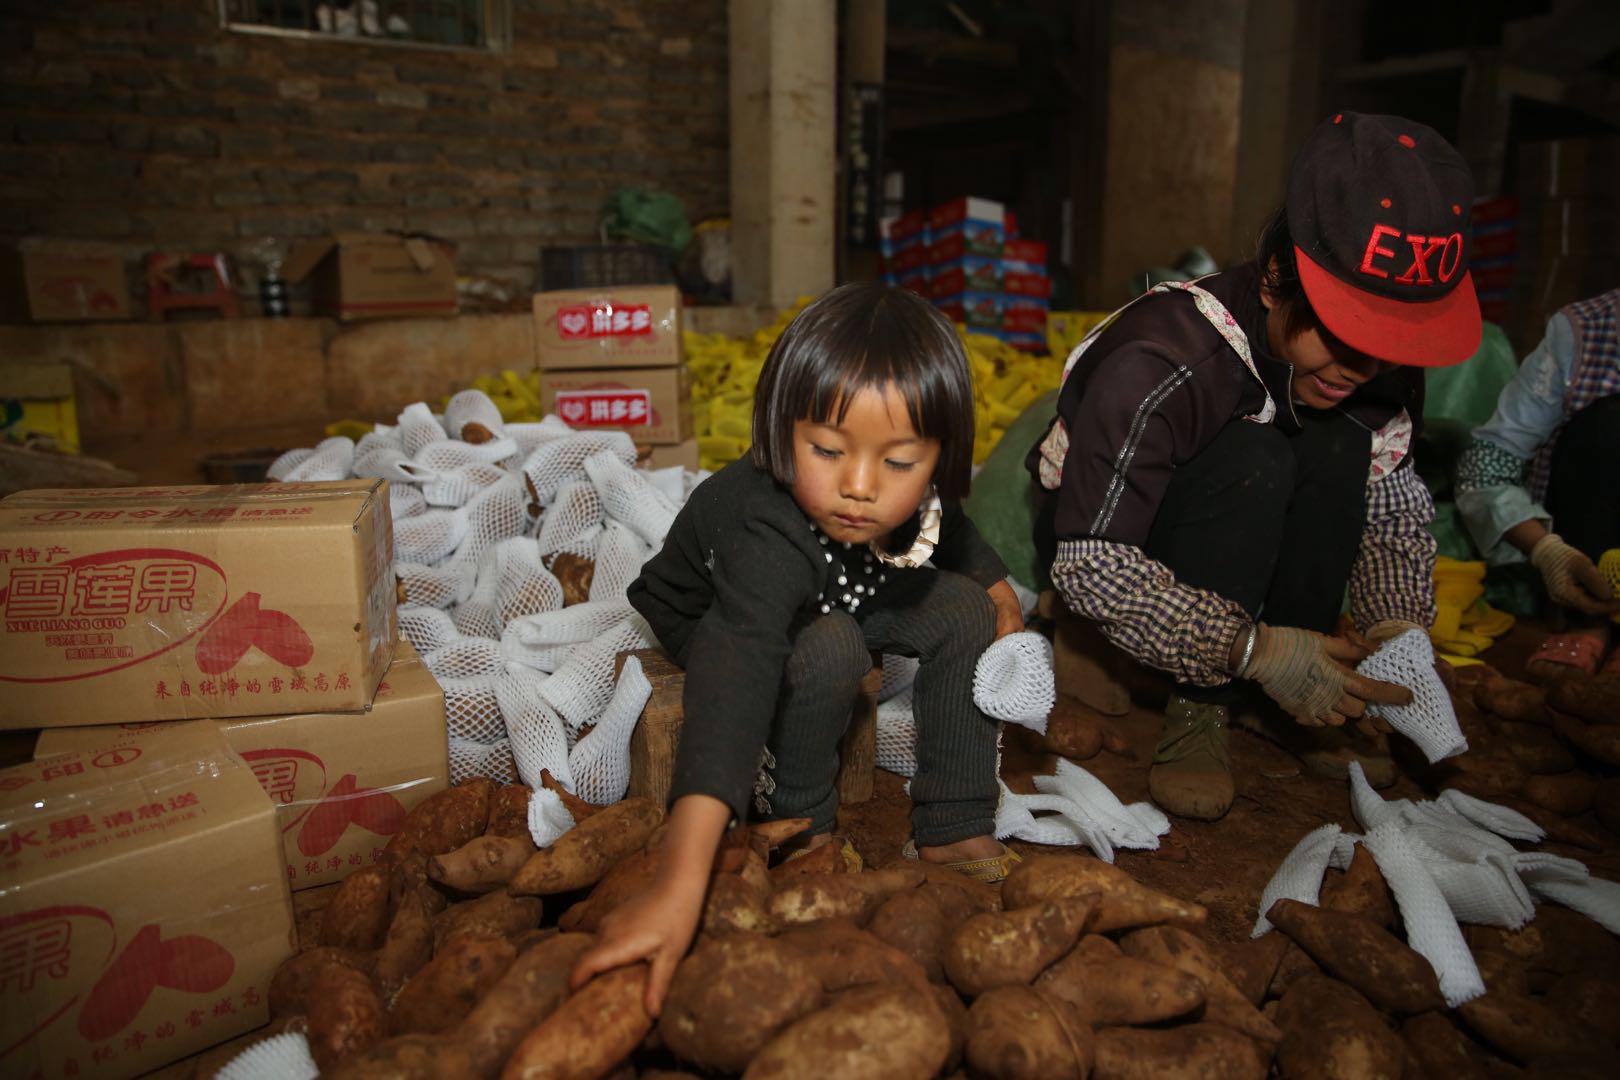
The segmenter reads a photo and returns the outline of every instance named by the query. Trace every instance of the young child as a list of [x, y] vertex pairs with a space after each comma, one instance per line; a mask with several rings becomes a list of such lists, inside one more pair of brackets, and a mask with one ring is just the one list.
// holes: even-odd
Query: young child
[[1236, 270], [1150, 292], [1076, 350], [1059, 396], [1058, 421], [1028, 461], [1042, 487], [1055, 492], [1052, 579], [1068, 605], [1126, 653], [1176, 679], [1149, 778], [1154, 801], [1172, 814], [1210, 820], [1223, 816], [1235, 795], [1227, 755], [1227, 728], [1242, 680], [1253, 680], [1287, 715], [1269, 717], [1262, 727], [1315, 771], [1339, 777], [1358, 758], [1375, 784], [1393, 783], [1394, 769], [1377, 726], [1363, 720], [1364, 743], [1337, 727], [1364, 715], [1368, 702], [1407, 703], [1409, 691], [1353, 672], [1369, 645], [1332, 636], [1348, 581], [1353, 620], [1373, 643], [1433, 622], [1431, 497], [1412, 467], [1409, 448], [1422, 409], [1423, 367], [1460, 363], [1478, 348], [1482, 323], [1468, 269], [1472, 180], [1462, 157], [1430, 128], [1400, 118], [1343, 112], [1316, 128], [1292, 166], [1286, 200], [1265, 231], [1257, 259]]
[[727, 826], [757, 811], [762, 818], [810, 817], [808, 848], [830, 841], [837, 805], [838, 746], [873, 649], [920, 659], [914, 687], [918, 767], [911, 784], [916, 855], [989, 881], [1002, 878], [1017, 857], [992, 837], [997, 797], [997, 726], [973, 704], [974, 665], [991, 640], [1023, 628], [1021, 611], [1002, 564], [957, 505], [969, 487], [974, 423], [972, 383], [964, 351], [950, 323], [931, 305], [910, 293], [875, 283], [839, 287], [805, 308], [768, 355], [755, 392], [752, 452], [698, 486], [628, 596], [685, 673], [685, 720], [674, 773], [663, 863], [654, 886], [604, 920], [598, 945], [574, 968], [576, 986], [598, 971], [650, 959], [647, 1006], [654, 1015], [697, 926], [717, 845]]
[[1620, 548], [1620, 483], [1615, 482], [1614, 463], [1620, 460], [1620, 288], [1564, 307], [1549, 320], [1545, 337], [1500, 394], [1496, 412], [1476, 431], [1458, 466], [1456, 505], [1485, 559], [1495, 566], [1528, 560], [1540, 573], [1549, 598], [1569, 613], [1570, 629], [1548, 637], [1526, 663], [1529, 672], [1541, 680], [1594, 675], [1599, 669], [1620, 673], [1620, 649], [1603, 665], [1611, 637], [1609, 616], [1620, 615], [1620, 599], [1597, 565], [1606, 550]]

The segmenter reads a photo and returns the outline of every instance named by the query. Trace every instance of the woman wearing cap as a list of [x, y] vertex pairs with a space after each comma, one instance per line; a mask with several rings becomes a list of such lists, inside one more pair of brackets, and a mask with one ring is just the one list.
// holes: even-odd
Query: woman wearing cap
[[1620, 600], [1598, 564], [1620, 566], [1620, 542], [1620, 487], [1613, 468], [1620, 455], [1620, 288], [1563, 308], [1549, 320], [1545, 336], [1501, 394], [1494, 415], [1475, 434], [1458, 465], [1457, 506], [1478, 547], [1493, 566], [1528, 560], [1539, 571], [1550, 599], [1570, 613], [1569, 631], [1548, 636], [1526, 665], [1532, 676], [1545, 680], [1593, 675], [1600, 669], [1620, 673], [1620, 649], [1603, 665], [1611, 634], [1608, 616], [1620, 615]]
[[[1226, 745], [1231, 706], [1252, 682], [1288, 714], [1254, 721], [1316, 771], [1341, 776], [1359, 758], [1374, 784], [1395, 779], [1382, 734], [1364, 715], [1369, 702], [1406, 703], [1408, 690], [1357, 676], [1353, 668], [1373, 643], [1433, 621], [1431, 497], [1411, 466], [1409, 450], [1422, 407], [1424, 367], [1458, 363], [1477, 350], [1482, 324], [1468, 268], [1472, 179], [1462, 157], [1433, 130], [1401, 118], [1344, 112], [1315, 129], [1293, 165], [1285, 204], [1267, 225], [1255, 261], [1192, 283], [1163, 283], [1118, 314], [1071, 353], [1053, 427], [1028, 461], [1041, 486], [1055, 493], [1046, 519], [1056, 545], [1051, 577], [1069, 607], [1137, 661], [1170, 674], [1176, 682], [1150, 775], [1150, 792], [1162, 808], [1182, 816], [1215, 820], [1234, 798]], [[1353, 619], [1369, 642], [1332, 637], [1348, 582]], [[1340, 728], [1355, 719], [1365, 741]]]

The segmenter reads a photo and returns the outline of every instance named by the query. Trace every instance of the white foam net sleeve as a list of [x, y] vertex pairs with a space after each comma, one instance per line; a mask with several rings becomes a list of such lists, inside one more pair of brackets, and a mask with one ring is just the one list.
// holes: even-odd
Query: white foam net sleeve
[[502, 540], [522, 535], [529, 527], [528, 503], [520, 480], [515, 476], [509, 476], [479, 492], [466, 506], [454, 512], [465, 516], [466, 533], [454, 552], [454, 562], [477, 565], [485, 553]]
[[568, 483], [557, 492], [555, 498], [542, 517], [538, 537], [541, 558], [564, 552], [587, 558], [593, 557], [603, 529], [603, 505], [595, 487], [588, 480]]
[[569, 741], [563, 720], [539, 693], [546, 676], [514, 667], [495, 678], [496, 694], [506, 720], [508, 736], [521, 780], [538, 794], [542, 790], [541, 771], [548, 771], [556, 781], [572, 791], [575, 786], [568, 764]]
[[882, 682], [879, 694], [879, 701], [884, 702], [911, 688], [914, 682], [920, 663], [919, 659], [886, 652], [882, 657]]
[[1045, 735], [1048, 718], [1056, 698], [1051, 645], [1041, 634], [1025, 631], [1006, 635], [987, 648], [976, 664], [974, 682], [974, 700], [982, 712], [996, 719], [1021, 725]]
[[487, 431], [496, 436], [503, 436], [505, 426], [498, 408], [488, 395], [478, 389], [467, 389], [454, 394], [446, 404], [444, 416], [444, 426], [453, 438], [460, 439], [465, 438], [465, 425], [473, 423], [483, 426]]
[[464, 637], [423, 655], [423, 660], [436, 679], [491, 679], [502, 675], [507, 667], [497, 642], [477, 637]]
[[320, 1074], [310, 1051], [306, 1035], [301, 1032], [289, 1031], [269, 1037], [248, 1047], [231, 1059], [214, 1076], [216, 1080], [314, 1080]]
[[557, 793], [536, 783], [532, 786], [533, 792], [528, 809], [528, 825], [531, 838], [538, 847], [547, 848], [576, 824]]
[[1467, 742], [1460, 729], [1450, 696], [1435, 670], [1433, 649], [1427, 632], [1412, 628], [1383, 643], [1381, 647], [1357, 666], [1358, 672], [1366, 677], [1407, 687], [1414, 695], [1411, 704], [1404, 706], [1369, 704], [1367, 711], [1388, 721], [1393, 728], [1413, 741], [1423, 752], [1431, 764], [1467, 750]]
[[584, 462], [584, 468], [599, 493], [606, 516], [627, 526], [650, 545], [661, 546], [677, 512], [676, 505], [658, 491], [647, 479], [645, 473], [618, 459], [609, 451], [594, 454]]
[[412, 485], [390, 484], [390, 515], [394, 522], [422, 513], [427, 509], [427, 502], [420, 489]]
[[1539, 895], [1585, 915], [1601, 925], [1612, 934], [1620, 935], [1620, 884], [1586, 874], [1580, 877], [1532, 871], [1528, 874], [1529, 887]]
[[372, 453], [382, 449], [389, 449], [403, 451], [403, 441], [398, 428], [383, 424], [376, 424], [371, 431], [364, 433], [355, 445], [356, 461]]
[[506, 735], [506, 728], [495, 692], [495, 679], [488, 676], [439, 680], [444, 691], [447, 725], [450, 735], [485, 744], [494, 743]]
[[421, 492], [429, 505], [444, 507], [460, 507], [472, 500], [480, 492], [508, 478], [510, 474], [495, 465], [483, 463], [475, 463], [446, 472], [433, 474], [421, 480]]
[[425, 447], [448, 438], [444, 428], [425, 403], [418, 402], [409, 406], [399, 415], [397, 427], [400, 437], [402, 449], [414, 459]]
[[[1116, 848], [1154, 850], [1171, 827], [1167, 816], [1147, 802], [1124, 805], [1102, 781], [1077, 764], [1060, 758], [1053, 775], [1035, 777], [1036, 795], [1021, 795], [1004, 788], [996, 816], [996, 836], [1062, 846], [1086, 845], [1103, 861], [1113, 863]], [[1041, 817], [1035, 817], [1036, 811], [1047, 812]]]
[[287, 472], [281, 479], [287, 482], [312, 482], [340, 480], [349, 478], [354, 456], [354, 442], [343, 435], [324, 440], [315, 447], [313, 453]]
[[419, 563], [397, 562], [394, 567], [395, 576], [403, 587], [405, 603], [447, 609], [466, 600], [472, 589], [472, 582], [461, 569], [451, 566], [427, 566]]
[[876, 716], [876, 740], [875, 763], [878, 767], [905, 777], [914, 777], [917, 767], [917, 735], [910, 688], [908, 687], [897, 695], [879, 703]]
[[459, 440], [446, 440], [425, 446], [412, 457], [416, 465], [432, 473], [439, 474], [450, 472], [475, 464], [495, 464], [515, 455], [517, 450], [516, 441], [503, 437], [480, 444], [467, 443]]
[[605, 523], [595, 554], [595, 562], [589, 597], [591, 602], [621, 602], [625, 599], [629, 585], [640, 575], [642, 567], [654, 552], [630, 529], [614, 520]]
[[1330, 865], [1342, 869], [1347, 867], [1358, 837], [1345, 833], [1338, 824], [1327, 824], [1307, 833], [1286, 856], [1264, 888], [1259, 903], [1259, 916], [1251, 936], [1257, 938], [1274, 929], [1266, 915], [1278, 900], [1289, 899], [1314, 906], [1318, 905], [1322, 880]]
[[492, 744], [485, 744], [450, 736], [448, 748], [449, 777], [452, 785], [474, 777], [486, 777], [500, 784], [516, 783], [517, 772], [510, 743], [505, 737]]
[[511, 621], [508, 628], [522, 645], [534, 647], [578, 644], [590, 641], [634, 615], [634, 610], [626, 601], [587, 602]]
[[456, 551], [468, 535], [468, 517], [463, 509], [452, 510], [434, 509], [394, 522], [395, 554], [396, 560], [430, 565], [438, 563]]
[[630, 468], [636, 460], [634, 444], [629, 435], [622, 432], [592, 432], [577, 432], [566, 437], [541, 443], [525, 460], [522, 470], [542, 505], [548, 505], [565, 484], [589, 479], [583, 467], [585, 460], [598, 452], [607, 451]]
[[376, 447], [363, 453], [357, 451], [351, 467], [352, 474], [357, 477], [374, 477], [388, 480], [393, 484], [415, 484], [423, 478], [414, 467], [411, 459], [399, 449], [390, 447]]
[[608, 703], [591, 731], [577, 741], [569, 756], [569, 765], [575, 781], [575, 793], [592, 804], [605, 805], [617, 802], [625, 796], [630, 778], [629, 744], [632, 731], [651, 693], [651, 686], [644, 674], [637, 658], [631, 657], [626, 660]]
[[613, 692], [615, 659], [619, 653], [647, 647], [652, 641], [652, 633], [640, 615], [633, 615], [596, 638], [577, 647], [540, 688], [541, 696], [554, 707], [576, 736], [583, 725], [595, 721], [606, 706]]
[[549, 415], [540, 422], [524, 422], [505, 424], [505, 434], [517, 444], [519, 456], [525, 459], [540, 445], [570, 436], [575, 433], [566, 423], [554, 415]]
[[279, 456], [269, 467], [267, 471], [267, 479], [271, 481], [280, 482], [284, 481], [289, 473], [312, 456], [316, 452], [313, 447], [291, 449]]
[[558, 610], [563, 607], [564, 598], [561, 583], [544, 567], [537, 542], [526, 537], [513, 537], [497, 544], [489, 557], [497, 574], [495, 600], [502, 629], [516, 619]]
[[447, 612], [438, 609], [415, 605], [403, 605], [398, 608], [398, 622], [401, 634], [420, 653], [424, 655], [457, 640], [462, 636]]
[[1400, 910], [1409, 946], [1427, 959], [1434, 970], [1447, 1003], [1453, 1008], [1485, 993], [1486, 986], [1447, 901], [1430, 874], [1405, 839], [1400, 821], [1390, 820], [1368, 832], [1364, 842], [1394, 896]]
[[673, 505], [678, 507], [684, 503], [686, 498], [685, 469], [679, 465], [653, 470], [641, 470], [647, 481]]

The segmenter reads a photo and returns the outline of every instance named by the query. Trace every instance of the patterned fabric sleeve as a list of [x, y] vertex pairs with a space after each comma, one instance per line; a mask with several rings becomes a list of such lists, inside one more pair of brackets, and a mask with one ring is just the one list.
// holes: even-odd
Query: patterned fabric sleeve
[[1219, 686], [1231, 680], [1227, 668], [1232, 642], [1251, 622], [1240, 606], [1212, 592], [1178, 583], [1172, 571], [1131, 545], [1096, 539], [1061, 540], [1050, 577], [1072, 611], [1096, 623], [1106, 638], [1139, 661], [1167, 673], [1181, 682], [1202, 686]]
[[1350, 580], [1351, 616], [1362, 631], [1384, 620], [1403, 620], [1426, 628], [1434, 624], [1433, 568], [1438, 544], [1427, 528], [1435, 513], [1432, 496], [1410, 464], [1368, 484], [1366, 524]]

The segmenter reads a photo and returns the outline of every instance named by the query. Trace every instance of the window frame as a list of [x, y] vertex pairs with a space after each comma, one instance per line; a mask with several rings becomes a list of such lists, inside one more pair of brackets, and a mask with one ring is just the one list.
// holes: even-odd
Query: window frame
[[[512, 45], [512, 0], [481, 0], [484, 12], [485, 42], [480, 45], [460, 45], [400, 39], [385, 36], [345, 35], [309, 30], [280, 27], [234, 20], [231, 14], [232, 0], [217, 0], [221, 29], [227, 32], [328, 43], [378, 46], [416, 50], [481, 54], [507, 52]], [[305, 4], [312, 8], [322, 0], [304, 0]]]

